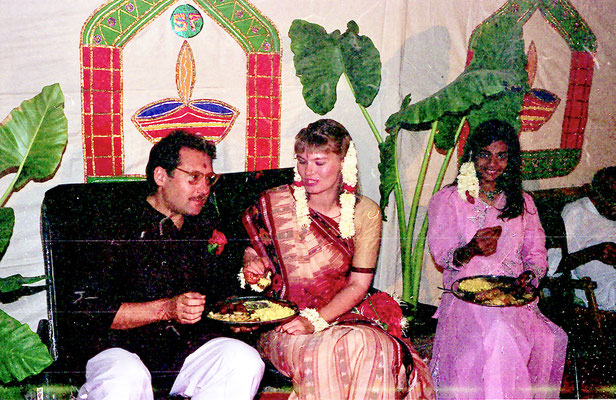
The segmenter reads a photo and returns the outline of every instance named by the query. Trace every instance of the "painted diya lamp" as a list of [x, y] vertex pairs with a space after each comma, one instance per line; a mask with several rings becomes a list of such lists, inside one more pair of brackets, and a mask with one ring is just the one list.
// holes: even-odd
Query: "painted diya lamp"
[[544, 89], [532, 89], [525, 95], [522, 108], [520, 112], [521, 124], [521, 130], [525, 132], [531, 132], [536, 131], [552, 117], [560, 102], [560, 98], [556, 95]]
[[194, 56], [188, 42], [184, 41], [179, 53], [176, 68], [176, 82], [179, 98], [173, 99], [164, 99], [149, 104], [139, 109], [131, 118], [138, 130], [150, 141], [157, 142], [174, 130], [182, 129], [203, 137], [217, 144], [227, 135], [239, 113], [237, 109], [222, 101], [211, 99], [204, 99], [190, 100], [194, 86], [196, 72]]
[[538, 61], [538, 57], [535, 43], [532, 40], [527, 53], [527, 64], [526, 69], [528, 76], [528, 84], [532, 89], [528, 91], [525, 95], [520, 115], [521, 123], [521, 131], [526, 132], [533, 132], [538, 130], [552, 117], [560, 102], [560, 98], [555, 94], [543, 89], [532, 88], [536, 74]]

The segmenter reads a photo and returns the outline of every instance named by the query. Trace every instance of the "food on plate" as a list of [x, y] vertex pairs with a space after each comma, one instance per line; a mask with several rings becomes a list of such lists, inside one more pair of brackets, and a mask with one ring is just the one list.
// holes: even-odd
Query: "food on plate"
[[208, 314], [208, 318], [228, 322], [241, 323], [265, 322], [282, 320], [295, 314], [296, 310], [294, 308], [269, 300], [264, 299], [260, 300], [246, 300], [226, 303], [221, 305], [217, 312], [211, 311]]
[[472, 278], [466, 279], [460, 282], [458, 288], [462, 291], [470, 293], [477, 293], [486, 291], [494, 288], [494, 282], [490, 281], [483, 277]]
[[477, 304], [487, 306], [518, 306], [526, 304], [533, 300], [535, 296], [535, 291], [533, 285], [519, 285], [515, 279], [516, 278], [506, 277], [478, 276], [474, 277], [464, 278], [458, 282], [457, 288], [454, 292], [462, 299]]

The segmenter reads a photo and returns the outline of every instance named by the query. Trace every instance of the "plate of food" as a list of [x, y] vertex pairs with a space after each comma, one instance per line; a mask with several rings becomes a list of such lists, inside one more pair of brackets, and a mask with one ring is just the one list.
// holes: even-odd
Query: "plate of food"
[[499, 307], [522, 306], [531, 302], [537, 297], [537, 288], [530, 283], [530, 279], [526, 276], [515, 277], [494, 275], [478, 275], [459, 279], [452, 284], [451, 291], [455, 296], [462, 300], [475, 304], [491, 307]]
[[224, 323], [230, 325], [256, 326], [257, 325], [278, 324], [286, 322], [298, 315], [299, 310], [297, 305], [289, 301], [258, 296], [250, 296], [246, 297], [234, 297], [216, 303], [206, 315], [208, 319]]

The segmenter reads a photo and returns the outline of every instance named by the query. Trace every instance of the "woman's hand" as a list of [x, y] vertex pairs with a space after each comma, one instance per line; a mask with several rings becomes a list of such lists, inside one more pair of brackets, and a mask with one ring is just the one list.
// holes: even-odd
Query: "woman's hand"
[[476, 250], [476, 255], [489, 256], [495, 253], [497, 249], [498, 241], [502, 232], [502, 226], [495, 226], [478, 230], [475, 235], [471, 241]]
[[275, 328], [275, 331], [280, 332], [284, 332], [292, 335], [309, 334], [314, 333], [314, 327], [305, 317], [298, 316], [292, 320]]
[[249, 284], [254, 284], [258, 283], [261, 278], [265, 277], [267, 268], [267, 264], [264, 258], [257, 255], [255, 251], [251, 248], [247, 248], [244, 254], [244, 264], [243, 271], [245, 280]]
[[468, 263], [473, 257], [478, 255], [483, 256], [489, 256], [495, 253], [497, 249], [498, 241], [502, 232], [502, 227], [498, 226], [483, 228], [477, 231], [474, 236], [468, 244], [454, 251], [453, 264], [459, 267]]

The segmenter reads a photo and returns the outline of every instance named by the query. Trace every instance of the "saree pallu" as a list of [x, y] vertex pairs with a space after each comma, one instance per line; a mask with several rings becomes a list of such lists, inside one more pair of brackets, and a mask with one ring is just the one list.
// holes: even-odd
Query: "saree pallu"
[[[325, 330], [310, 335], [292, 335], [271, 331], [262, 335], [258, 347], [263, 357], [267, 359], [281, 372], [293, 380], [294, 391], [289, 399], [319, 400], [324, 399], [372, 399], [379, 400], [435, 398], [429, 370], [407, 340], [393, 337], [377, 326], [355, 314], [346, 313]], [[268, 256], [272, 273], [272, 286], [266, 294], [295, 302], [301, 308], [322, 308], [347, 284], [350, 271], [365, 271], [352, 266], [374, 265], [378, 251], [381, 224], [378, 206], [367, 198], [360, 198], [356, 205], [355, 216], [356, 234], [352, 240], [341, 239], [337, 223], [333, 220], [310, 210], [311, 225], [306, 228], [299, 227], [295, 213], [295, 202], [289, 185], [265, 191], [257, 204], [246, 211], [243, 220], [254, 248], [260, 256]]]

